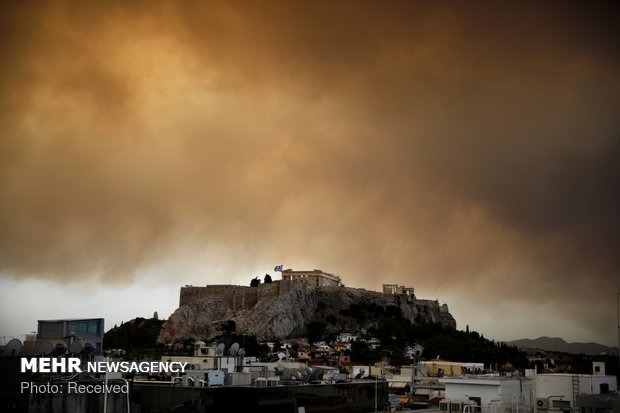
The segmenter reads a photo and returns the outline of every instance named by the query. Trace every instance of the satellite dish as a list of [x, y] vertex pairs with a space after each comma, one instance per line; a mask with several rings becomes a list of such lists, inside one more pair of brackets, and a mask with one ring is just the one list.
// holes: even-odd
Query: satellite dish
[[84, 347], [83, 343], [80, 341], [76, 340], [72, 342], [69, 347], [69, 352], [74, 354], [78, 354], [81, 353]]
[[53, 352], [54, 348], [54, 347], [51, 342], [50, 342], [46, 340], [42, 340], [38, 345], [38, 353], [45, 355], [49, 355]]
[[237, 356], [243, 357], [246, 353], [245, 349], [244, 348], [240, 348], [237, 353], [239, 355]]
[[216, 351], [216, 355], [218, 355], [220, 356], [224, 354], [225, 348], [225, 344], [223, 343], [221, 343], [217, 346]]
[[13, 338], [6, 345], [5, 350], [5, 354], [9, 356], [12, 356], [19, 355], [21, 351], [22, 347], [22, 342], [18, 339]]
[[56, 355], [61, 355], [65, 353], [66, 351], [66, 346], [64, 343], [60, 342], [56, 342], [53, 346], [53, 354]]
[[233, 343], [230, 349], [229, 350], [230, 355], [233, 356], [237, 354], [240, 348], [239, 343], [235, 343], [237, 342]]
[[95, 345], [94, 343], [90, 341], [87, 341], [83, 343], [83, 348], [82, 353], [87, 354], [85, 353], [90, 353], [95, 351]]

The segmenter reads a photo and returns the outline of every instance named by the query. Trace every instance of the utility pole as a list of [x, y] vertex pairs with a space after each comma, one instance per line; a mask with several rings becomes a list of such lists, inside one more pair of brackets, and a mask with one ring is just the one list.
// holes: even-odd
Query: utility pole
[[620, 292], [617, 292], [617, 311], [618, 323], [617, 327], [618, 341], [618, 357], [619, 363], [618, 367], [619, 367], [618, 375], [620, 375]]

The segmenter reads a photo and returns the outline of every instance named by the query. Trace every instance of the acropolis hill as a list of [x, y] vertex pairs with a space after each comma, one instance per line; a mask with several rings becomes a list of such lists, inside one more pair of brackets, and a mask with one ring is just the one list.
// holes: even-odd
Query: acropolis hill
[[353, 304], [386, 308], [392, 306], [399, 307], [403, 317], [413, 323], [439, 323], [446, 327], [456, 328], [456, 323], [445, 304], [441, 306], [437, 300], [416, 299], [413, 289], [391, 284], [384, 285], [383, 292], [378, 292], [346, 287], [341, 284], [340, 277], [319, 270], [309, 271], [284, 270], [282, 274], [282, 279], [252, 287], [235, 285], [208, 285], [203, 287], [187, 286], [181, 288], [179, 307], [163, 326], [159, 338], [159, 342], [170, 343], [189, 338], [205, 340], [215, 337], [234, 326], [236, 333], [254, 335], [261, 340], [303, 337], [307, 334], [306, 328], [308, 323], [327, 314], [332, 314], [331, 322], [326, 326], [326, 333], [337, 333], [345, 331], [361, 331], [375, 326], [371, 320], [363, 322], [342, 315]]

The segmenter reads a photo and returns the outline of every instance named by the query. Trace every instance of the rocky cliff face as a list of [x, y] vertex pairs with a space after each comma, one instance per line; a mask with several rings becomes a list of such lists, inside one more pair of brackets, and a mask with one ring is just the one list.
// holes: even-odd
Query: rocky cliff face
[[357, 289], [341, 287], [309, 287], [301, 283], [297, 283], [281, 294], [261, 298], [252, 308], [235, 311], [223, 300], [213, 297], [204, 298], [179, 307], [163, 326], [158, 341], [168, 343], [179, 341], [187, 338], [202, 339], [210, 339], [234, 328], [237, 333], [255, 335], [260, 341], [307, 336], [307, 323], [327, 316], [332, 321], [326, 324], [326, 333], [338, 333], [343, 331], [362, 332], [372, 327], [377, 327], [376, 322], [371, 319], [349, 316], [348, 312], [353, 308], [387, 309], [392, 306], [400, 308], [400, 314], [413, 324], [420, 323], [439, 323], [446, 327], [456, 328], [456, 322], [448, 310], [447, 305], [439, 305], [438, 301], [424, 300]]

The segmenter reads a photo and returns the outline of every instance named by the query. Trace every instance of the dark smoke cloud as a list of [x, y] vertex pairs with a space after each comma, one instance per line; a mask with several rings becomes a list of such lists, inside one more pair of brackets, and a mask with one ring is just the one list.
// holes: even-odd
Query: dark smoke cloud
[[595, 307], [602, 289], [619, 288], [619, 135], [618, 12], [612, 5], [559, 3], [520, 5], [395, 3], [389, 7], [373, 3], [262, 2], [177, 4], [126, 2], [98, 5], [52, 2], [38, 8], [13, 2], [0, 12], [1, 65], [0, 92], [0, 271], [9, 276], [69, 280], [93, 276], [109, 282], [127, 282], [141, 269], [180, 252], [222, 251], [221, 260], [239, 268], [271, 255], [347, 275], [351, 284], [376, 288], [378, 282], [400, 282], [435, 291], [447, 287], [504, 303], [531, 300], [542, 309], [591, 328], [597, 335], [605, 331], [608, 307]]

